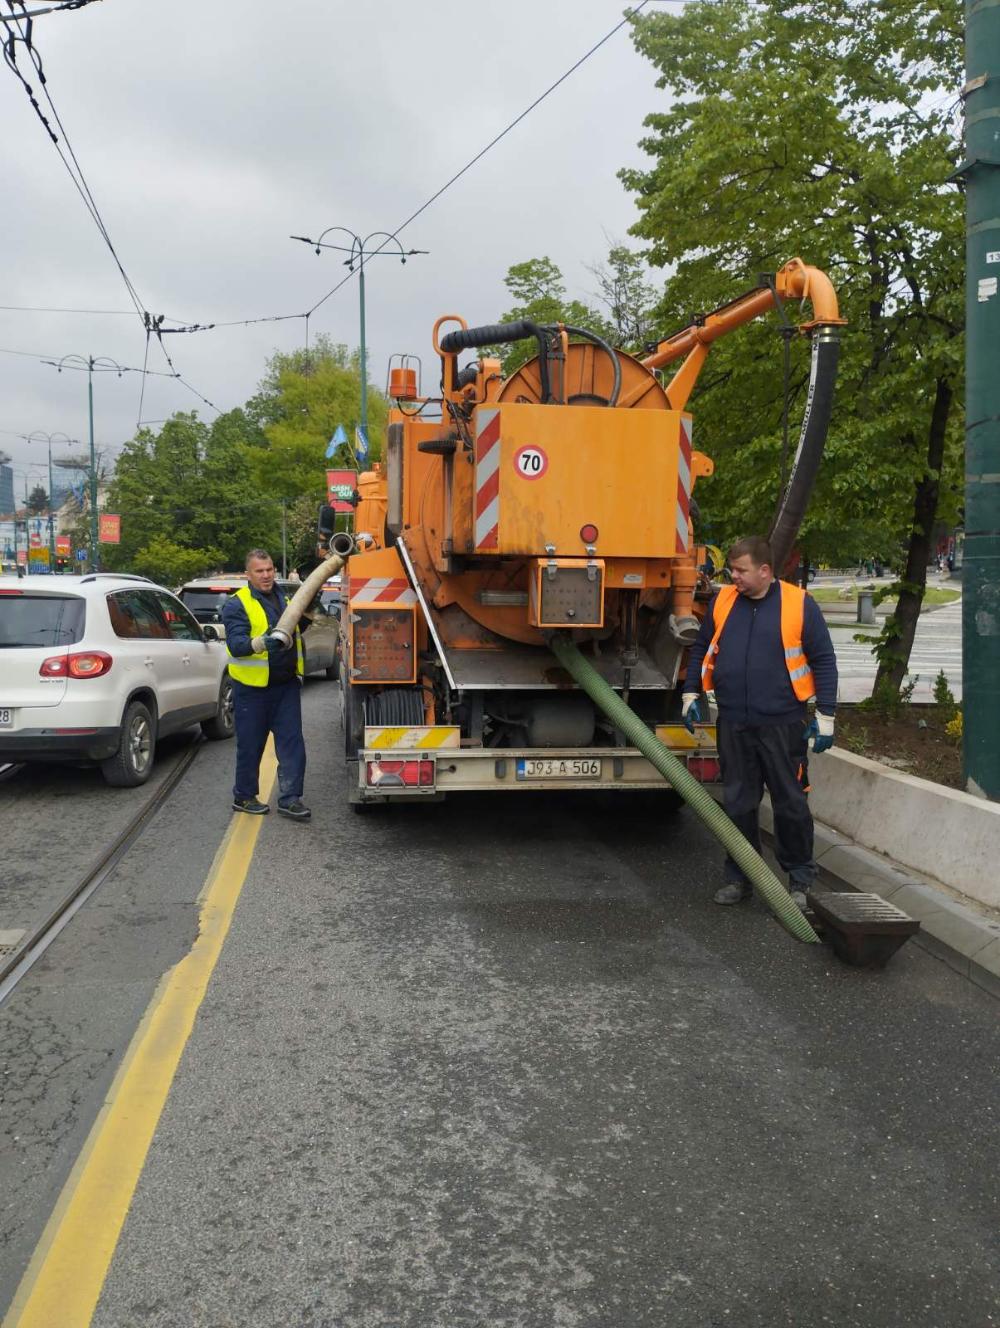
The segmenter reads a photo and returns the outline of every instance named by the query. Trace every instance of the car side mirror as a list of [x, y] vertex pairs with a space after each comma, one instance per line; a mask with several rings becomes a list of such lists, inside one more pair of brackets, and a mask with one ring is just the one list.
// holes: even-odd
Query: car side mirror
[[202, 633], [205, 640], [212, 641], [218, 641], [221, 639], [216, 627], [210, 624], [202, 624]]

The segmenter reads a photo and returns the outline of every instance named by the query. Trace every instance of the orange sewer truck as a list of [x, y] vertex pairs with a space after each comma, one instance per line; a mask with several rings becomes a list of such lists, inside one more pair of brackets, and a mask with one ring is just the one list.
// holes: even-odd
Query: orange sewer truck
[[[811, 374], [805, 416], [790, 476], [771, 535], [777, 567], [792, 548], [820, 460], [832, 403], [840, 320], [835, 291], [826, 275], [795, 258], [760, 286], [667, 339], [642, 361], [583, 329], [520, 323], [471, 328], [455, 314], [438, 318], [432, 338], [441, 362], [441, 396], [423, 398], [408, 358], [390, 372], [391, 409], [382, 463], [359, 477], [354, 550], [341, 581], [341, 680], [345, 750], [354, 805], [495, 789], [662, 789], [664, 778], [555, 659], [553, 643], [572, 641], [598, 675], [699, 779], [718, 779], [714, 728], [705, 725], [693, 738], [679, 721], [682, 666], [711, 591], [691, 521], [692, 492], [698, 478], [712, 474], [712, 460], [693, 447], [692, 417], [685, 406], [714, 340], [789, 298], [809, 303], [813, 318], [797, 329], [812, 340]], [[505, 380], [498, 359], [486, 355], [460, 368], [459, 354], [526, 338], [536, 341], [537, 354]], [[332, 537], [335, 515], [325, 507], [320, 516], [321, 541]], [[666, 383], [657, 371], [679, 365]]]

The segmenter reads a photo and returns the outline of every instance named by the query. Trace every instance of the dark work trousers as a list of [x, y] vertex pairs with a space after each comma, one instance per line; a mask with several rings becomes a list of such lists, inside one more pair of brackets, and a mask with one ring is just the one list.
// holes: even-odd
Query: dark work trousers
[[[717, 738], [722, 771], [724, 808], [731, 820], [754, 848], [760, 851], [758, 812], [765, 785], [770, 793], [773, 811], [775, 855], [794, 889], [808, 890], [816, 880], [817, 868], [813, 858], [813, 822], [806, 795], [808, 750], [805, 720], [771, 726], [753, 726], [727, 722], [720, 715], [717, 726]], [[725, 870], [727, 879], [743, 884], [747, 879], [731, 857], [727, 856]]]
[[236, 741], [236, 773], [233, 794], [237, 802], [257, 797], [259, 768], [269, 733], [273, 733], [278, 765], [279, 805], [285, 805], [303, 796], [306, 758], [301, 719], [301, 683], [295, 678], [285, 683], [261, 688], [233, 682]]

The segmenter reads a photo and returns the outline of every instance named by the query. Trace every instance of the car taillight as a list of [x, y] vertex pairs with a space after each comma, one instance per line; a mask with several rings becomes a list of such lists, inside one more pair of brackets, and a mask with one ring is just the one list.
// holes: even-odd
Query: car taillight
[[720, 763], [717, 757], [703, 756], [690, 756], [687, 762], [687, 767], [690, 773], [701, 782], [718, 782], [721, 774]]
[[101, 676], [109, 672], [113, 663], [113, 657], [103, 651], [77, 652], [49, 657], [41, 663], [38, 676], [52, 678], [60, 677], [89, 678]]
[[423, 758], [407, 760], [384, 760], [367, 762], [367, 782], [369, 786], [404, 787], [424, 787], [433, 786], [435, 781], [434, 760]]

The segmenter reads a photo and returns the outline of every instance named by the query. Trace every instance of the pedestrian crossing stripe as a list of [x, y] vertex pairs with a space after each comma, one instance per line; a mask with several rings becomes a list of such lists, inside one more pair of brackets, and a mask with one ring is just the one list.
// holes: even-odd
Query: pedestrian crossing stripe
[[377, 726], [365, 728], [364, 745], [365, 750], [421, 750], [445, 748], [458, 748], [460, 744], [460, 729], [456, 726]]

